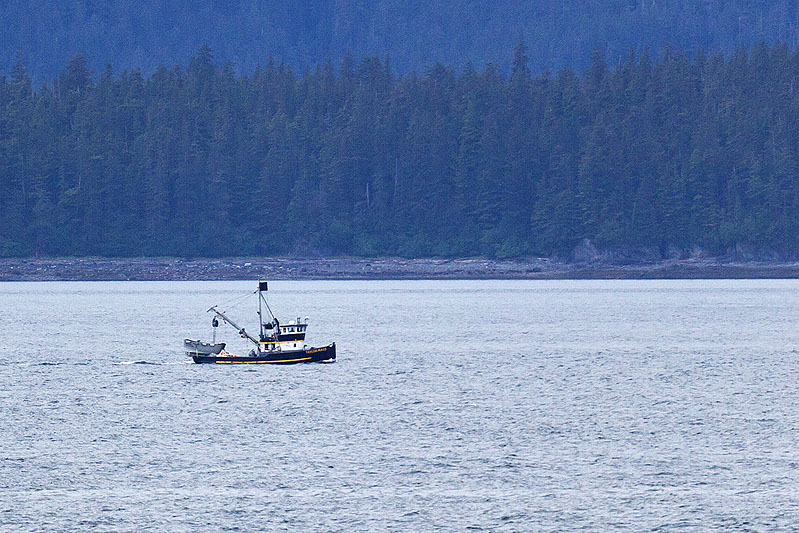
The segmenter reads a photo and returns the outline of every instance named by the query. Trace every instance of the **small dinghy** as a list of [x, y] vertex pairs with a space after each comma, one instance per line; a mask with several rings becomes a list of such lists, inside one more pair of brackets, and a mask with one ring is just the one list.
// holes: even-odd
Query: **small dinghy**
[[192, 353], [198, 355], [211, 355], [220, 354], [224, 349], [226, 345], [225, 343], [207, 343], [197, 340], [184, 339], [184, 347], [187, 353]]
[[[259, 281], [256, 292], [258, 296], [258, 314], [260, 325], [260, 332], [257, 339], [214, 306], [207, 311], [214, 314], [212, 325], [214, 329], [214, 341], [210, 343], [185, 339], [184, 344], [186, 355], [191, 357], [195, 363], [210, 363], [231, 364], [236, 363], [267, 364], [289, 364], [319, 362], [334, 362], [336, 358], [336, 343], [320, 347], [309, 347], [304, 343], [308, 322], [307, 318], [293, 320], [284, 325], [275, 317], [263, 295], [268, 289], [267, 282]], [[240, 336], [254, 344], [254, 348], [245, 356], [234, 355], [225, 351], [226, 343], [216, 343], [216, 329], [219, 325], [219, 320], [233, 327]], [[264, 323], [263, 308], [267, 310], [270, 319]]]

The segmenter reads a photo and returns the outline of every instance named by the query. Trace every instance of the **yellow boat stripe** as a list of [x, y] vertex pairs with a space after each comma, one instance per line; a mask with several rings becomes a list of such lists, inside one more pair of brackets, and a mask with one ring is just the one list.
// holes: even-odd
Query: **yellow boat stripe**
[[236, 363], [261, 364], [276, 363], [295, 362], [299, 362], [313, 359], [310, 356], [305, 358], [294, 359], [282, 360], [271, 360], [267, 361], [263, 360], [250, 361], [246, 360], [237, 361], [231, 360], [220, 360], [214, 361], [218, 364], [231, 363]]

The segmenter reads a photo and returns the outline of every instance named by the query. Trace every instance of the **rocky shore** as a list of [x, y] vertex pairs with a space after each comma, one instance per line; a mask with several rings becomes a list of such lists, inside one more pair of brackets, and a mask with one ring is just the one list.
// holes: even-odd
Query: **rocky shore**
[[560, 261], [543, 258], [508, 260], [469, 259], [337, 258], [322, 259], [284, 258], [233, 258], [211, 259], [150, 258], [128, 259], [89, 258], [52, 258], [48, 259], [0, 259], [0, 281], [201, 280], [241, 280], [264, 279], [276, 280], [341, 279], [762, 279], [799, 278], [799, 262], [751, 261], [732, 261], [712, 258], [658, 261], [645, 263], [620, 264], [598, 261]]

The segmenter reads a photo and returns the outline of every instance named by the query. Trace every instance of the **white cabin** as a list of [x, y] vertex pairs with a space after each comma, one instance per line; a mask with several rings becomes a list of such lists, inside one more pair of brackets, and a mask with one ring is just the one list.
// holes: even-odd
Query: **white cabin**
[[278, 327], [277, 336], [273, 335], [259, 343], [262, 349], [269, 351], [292, 351], [305, 349], [305, 337], [308, 324], [307, 316], [304, 322], [300, 318], [291, 321], [287, 324], [280, 324]]

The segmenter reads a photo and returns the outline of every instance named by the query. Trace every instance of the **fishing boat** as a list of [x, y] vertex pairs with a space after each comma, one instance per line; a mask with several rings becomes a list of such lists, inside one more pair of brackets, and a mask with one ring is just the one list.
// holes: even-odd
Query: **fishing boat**
[[[185, 338], [184, 343], [186, 355], [192, 358], [195, 363], [235, 364], [239, 363], [260, 364], [290, 364], [320, 362], [334, 362], [336, 358], [336, 343], [320, 347], [309, 347], [304, 343], [308, 324], [308, 317], [295, 319], [283, 325], [274, 315], [264, 295], [268, 290], [267, 281], [259, 281], [257, 290], [258, 300], [259, 333], [257, 338], [241, 327], [216, 306], [211, 307], [208, 312], [213, 314], [212, 322], [214, 340], [211, 344]], [[224, 350], [226, 343], [216, 343], [216, 329], [221, 321], [235, 329], [240, 337], [251, 342], [255, 347], [246, 355], [242, 356], [233, 354]], [[269, 315], [264, 321], [264, 307]]]

